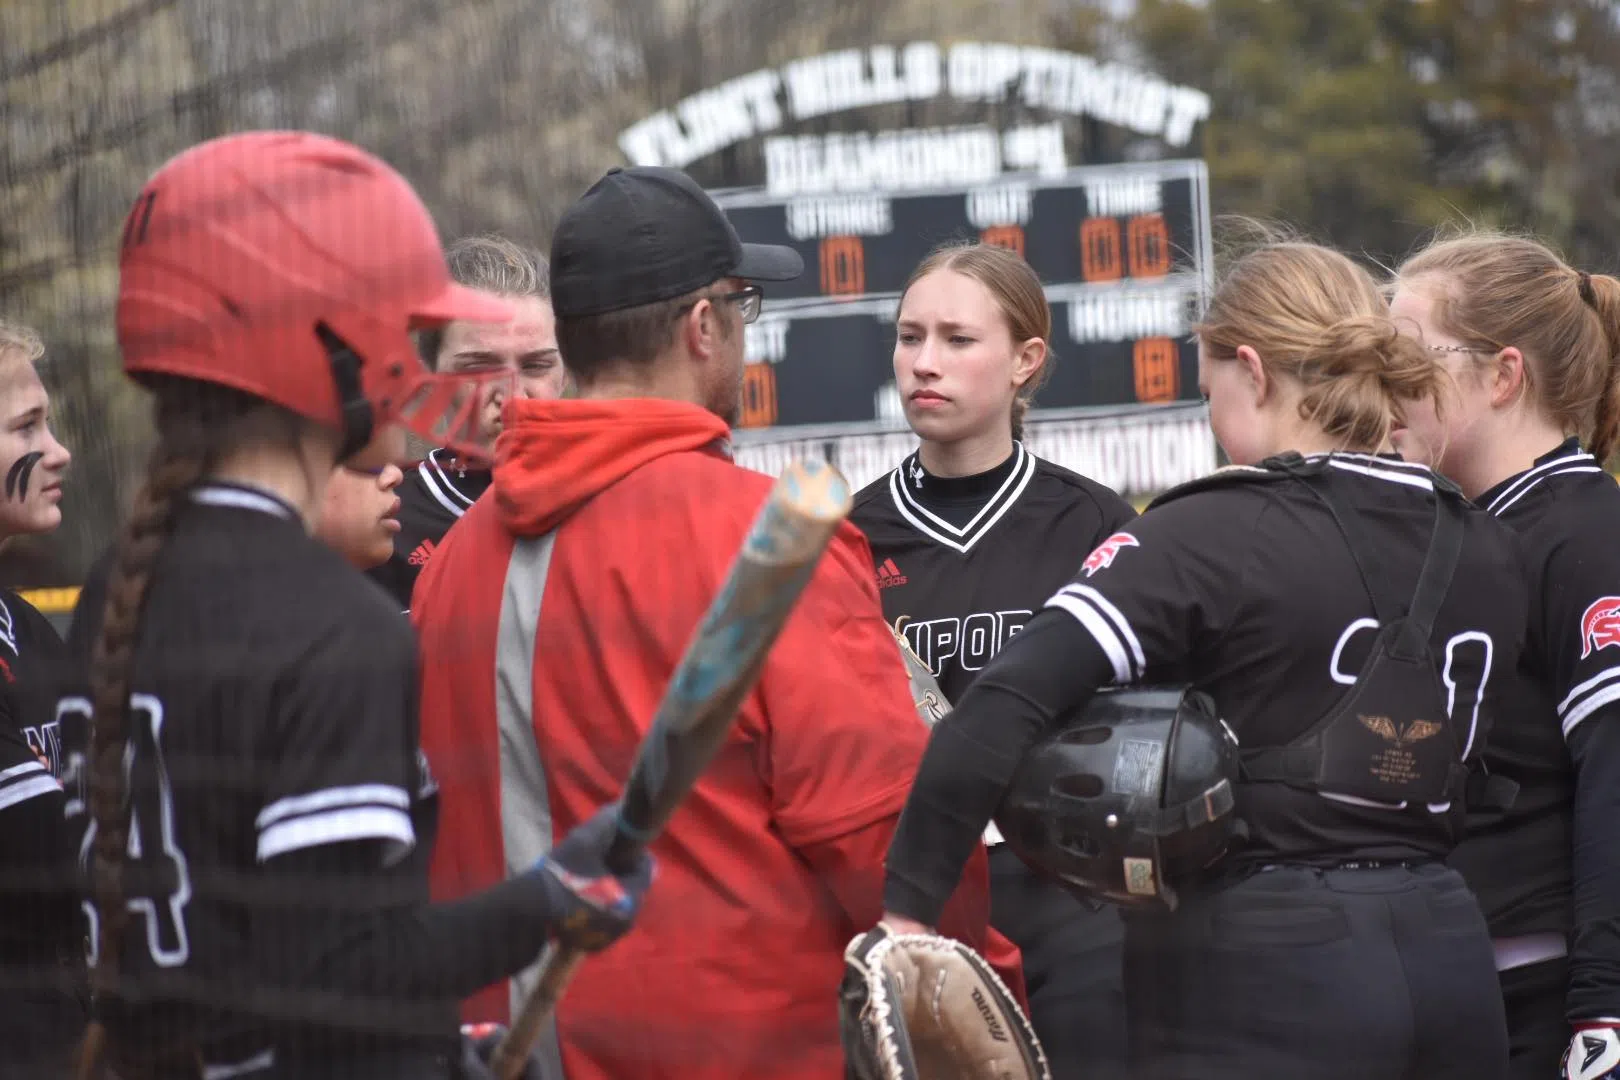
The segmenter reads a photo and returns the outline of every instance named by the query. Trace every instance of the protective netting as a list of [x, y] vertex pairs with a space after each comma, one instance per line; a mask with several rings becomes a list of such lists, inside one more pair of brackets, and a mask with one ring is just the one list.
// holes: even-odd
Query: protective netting
[[[447, 237], [494, 230], [544, 248], [557, 213], [606, 169], [627, 162], [617, 140], [633, 124], [729, 77], [810, 55], [887, 41], [974, 39], [1085, 47], [1095, 21], [1087, 4], [934, 5], [901, 0], [851, 6], [831, 0], [717, 0], [664, 4], [617, 0], [572, 4], [488, 0], [355, 4], [326, 0], [21, 0], [0, 7], [0, 91], [6, 122], [0, 168], [0, 312], [42, 330], [64, 439], [76, 455], [63, 526], [48, 542], [26, 541], [9, 555], [22, 585], [72, 584], [105, 543], [125, 503], [147, 434], [146, 407], [117, 374], [111, 317], [117, 232], [134, 192], [150, 172], [179, 149], [216, 134], [257, 127], [297, 127], [350, 138], [396, 165], [422, 193]], [[1011, 124], [1032, 115], [1023, 105], [945, 100], [903, 103], [823, 116], [799, 128], [810, 133], [976, 122]], [[690, 164], [689, 171], [710, 188], [760, 182], [760, 140], [748, 140]], [[1118, 155], [1121, 139], [1095, 120], [1072, 119], [1070, 141], [1095, 161]]]
[[[39, 368], [52, 394], [53, 425], [74, 456], [60, 529], [8, 545], [4, 582], [10, 587], [77, 586], [128, 516], [152, 439], [149, 400], [120, 373], [113, 326], [120, 227], [143, 180], [182, 148], [247, 128], [297, 128], [338, 135], [379, 154], [411, 180], [435, 215], [444, 238], [496, 232], [543, 251], [559, 211], [608, 168], [627, 161], [619, 136], [634, 123], [725, 79], [801, 57], [895, 41], [966, 39], [1080, 45], [1089, 32], [1088, 5], [1035, 3], [940, 7], [910, 0], [854, 5], [832, 0], [703, 0], [689, 3], [601, 0], [580, 4], [500, 0], [364, 3], [330, 0], [21, 0], [0, 5], [0, 95], [6, 124], [0, 152], [0, 316], [38, 329], [47, 350]], [[172, 781], [163, 770], [162, 702], [140, 699], [124, 721], [134, 749], [132, 845], [123, 888], [145, 904], [134, 911], [126, 939], [146, 943], [156, 964], [187, 968], [187, 902], [197, 878], [168, 831]], [[804, 133], [978, 123], [1006, 126], [1035, 120], [1026, 105], [943, 100], [906, 102], [820, 117], [796, 129]], [[98, 795], [93, 762], [65, 750], [63, 731], [88, 716], [88, 702], [76, 702], [65, 713], [22, 725], [28, 750], [63, 780], [72, 820], [81, 826]], [[320, 1019], [323, 1002], [236, 980], [186, 992], [197, 1002], [254, 1001], [260, 1010]], [[711, 189], [757, 184], [763, 169], [760, 146], [746, 141], [691, 163], [689, 171]], [[263, 788], [266, 762], [191, 757], [217, 773], [226, 801]], [[877, 450], [857, 440], [818, 445], [807, 431], [801, 449], [834, 457], [861, 483], [877, 465]], [[15, 994], [14, 978], [73, 979], [76, 948], [36, 965], [7, 963], [2, 993]], [[1072, 118], [1072, 139], [1095, 160], [1117, 160], [1123, 143], [1092, 120]], [[355, 1026], [396, 1033], [428, 1025], [409, 1009], [386, 1009], [355, 1018]], [[261, 832], [295, 829], [308, 808], [282, 801], [259, 812]], [[286, 903], [365, 908], [369, 893], [336, 898], [310, 882]], [[43, 589], [29, 594], [65, 632], [74, 593]], [[743, 461], [776, 471], [781, 450], [740, 447]], [[13, 908], [22, 940], [39, 905], [25, 895]], [[151, 1051], [169, 1054], [166, 1031], [153, 1029]], [[10, 887], [28, 894], [28, 875], [7, 870]], [[874, 430], [864, 437], [889, 454], [895, 442]], [[441, 763], [441, 780], [465, 780], [452, 761]], [[702, 1032], [671, 1029], [671, 1040], [700, 1039]], [[213, 669], [198, 655], [198, 680]], [[7, 1040], [17, 1057], [31, 1044]], [[719, 928], [693, 926], [698, 940]], [[1178, 444], [1177, 455], [1208, 453]]]
[[[635, 126], [731, 79], [874, 44], [998, 42], [1097, 57], [1086, 108], [1039, 109], [1027, 94], [916, 97], [824, 113], [782, 129], [803, 136], [979, 126], [1023, 132], [1007, 152], [1034, 165], [1057, 131], [1070, 167], [1212, 157], [1214, 207], [1285, 216], [1371, 261], [1383, 260], [1458, 208], [1482, 221], [1547, 230], [1596, 272], [1620, 250], [1616, 89], [1620, 36], [1613, 5], [1575, 0], [1549, 4], [1329, 3], [1272, 4], [1122, 3], [1099, 0], [577, 0], [0, 0], [0, 316], [39, 330], [58, 433], [74, 456], [59, 530], [8, 542], [0, 566], [5, 587], [76, 586], [127, 516], [152, 436], [147, 400], [120, 374], [112, 321], [120, 225], [142, 180], [178, 151], [205, 139], [250, 128], [301, 128], [344, 137], [380, 155], [409, 178], [433, 212], [444, 238], [496, 232], [544, 251], [560, 211], [607, 169], [658, 143], [657, 130]], [[1039, 415], [1026, 440], [1031, 452], [1084, 473], [1136, 501], [1214, 467], [1218, 455], [1194, 383], [1186, 304], [1165, 321], [1151, 301], [1090, 309], [1066, 296], [1062, 332], [1123, 349], [1097, 401]], [[915, 444], [881, 375], [861, 393], [872, 422], [818, 422], [791, 431], [751, 425], [736, 433], [737, 460], [772, 474], [800, 456], [832, 459], [858, 488], [890, 470]], [[1099, 277], [1115, 276], [1134, 234], [1157, 276], [1187, 274], [1186, 297], [1204, 299], [1207, 273], [1205, 202], [1187, 199], [1186, 240], [1172, 253], [1137, 210], [1107, 211]], [[1171, 109], [1161, 85], [1114, 94], [1112, 60], [1211, 93], [1196, 138], [1172, 144], [1131, 129], [1131, 101]], [[760, 138], [723, 136], [683, 166], [711, 190], [758, 186], [770, 166]], [[654, 1032], [599, 1032], [663, 1058], [713, 1053], [709, 1032], [668, 1016]], [[865, 248], [833, 244], [810, 270], [833, 293], [866, 271]], [[147, 788], [144, 865], [156, 866], [158, 894], [176, 883], [150, 827], [166, 805]], [[54, 720], [26, 726], [28, 748], [56, 773], [68, 772]], [[499, 788], [498, 765], [436, 762], [442, 779]], [[874, 354], [857, 360], [883, 369], [892, 339], [892, 309], [872, 305]], [[750, 359], [779, 347], [784, 330], [768, 316], [749, 328]], [[231, 988], [269, 1008], [318, 1017], [322, 1003]], [[725, 926], [691, 925], [685, 945], [735, 948]], [[74, 596], [70, 589], [32, 595], [63, 629]], [[695, 1002], [715, 983], [700, 961], [661, 978], [687, 979]], [[772, 910], [802, 901], [802, 893], [764, 881], [754, 894]], [[384, 1007], [359, 1025], [394, 1034], [417, 1018]], [[158, 743], [161, 709], [136, 715], [136, 739]], [[818, 1048], [785, 1043], [775, 1050], [784, 1069]], [[866, 211], [843, 204], [816, 212], [846, 224]], [[228, 760], [219, 766], [252, 788], [251, 764]], [[749, 386], [774, 417], [781, 388]], [[0, 765], [0, 811], [19, 788]], [[1089, 387], [1090, 371], [1076, 365], [1064, 377]], [[1177, 327], [1137, 334], [1131, 319]], [[1099, 1008], [1093, 1028], [1119, 1027]], [[1025, 233], [996, 233], [1022, 249]], [[620, 628], [634, 648], [640, 627]]]

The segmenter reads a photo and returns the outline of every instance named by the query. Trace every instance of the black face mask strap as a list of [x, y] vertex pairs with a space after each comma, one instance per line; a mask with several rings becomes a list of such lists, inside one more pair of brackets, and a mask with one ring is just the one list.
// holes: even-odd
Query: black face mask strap
[[1380, 570], [1376, 556], [1378, 549], [1368, 536], [1357, 515], [1347, 509], [1334, 493], [1334, 485], [1343, 481], [1343, 475], [1334, 476], [1325, 463], [1320, 463], [1314, 469], [1297, 467], [1287, 469], [1328, 511], [1345, 542], [1380, 624], [1387, 624], [1398, 618], [1402, 606], [1398, 593]]
[[328, 352], [332, 375], [338, 394], [343, 425], [341, 446], [338, 461], [346, 461], [370, 443], [374, 429], [374, 410], [363, 394], [360, 371], [361, 359], [348, 344], [323, 323], [316, 323], [315, 331]]
[[1418, 580], [1410, 610], [1410, 618], [1425, 641], [1446, 596], [1459, 559], [1465, 530], [1465, 514], [1462, 495], [1436, 487], [1436, 522], [1428, 551]]

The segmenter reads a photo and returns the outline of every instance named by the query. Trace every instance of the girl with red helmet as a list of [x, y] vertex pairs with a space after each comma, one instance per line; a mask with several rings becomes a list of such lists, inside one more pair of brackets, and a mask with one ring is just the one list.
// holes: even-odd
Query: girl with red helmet
[[336, 464], [376, 470], [403, 454], [402, 421], [439, 444], [460, 442], [477, 389], [424, 372], [410, 333], [452, 319], [500, 320], [507, 312], [451, 282], [431, 218], [407, 183], [380, 160], [337, 140], [296, 132], [256, 132], [195, 146], [158, 170], [137, 199], [122, 236], [117, 329], [125, 370], [153, 393], [158, 441], [121, 536], [87, 581], [69, 643], [75, 679], [57, 706], [67, 752], [68, 812], [87, 874], [94, 1015], [80, 1072], [103, 1058], [125, 1077], [449, 1077], [458, 1054], [456, 1000], [529, 965], [552, 937], [599, 949], [628, 929], [651, 877], [649, 862], [616, 877], [603, 866], [612, 808], [573, 832], [537, 865], [456, 904], [428, 904], [427, 866], [434, 838], [437, 783], [418, 747], [413, 637], [394, 604], [311, 533]]

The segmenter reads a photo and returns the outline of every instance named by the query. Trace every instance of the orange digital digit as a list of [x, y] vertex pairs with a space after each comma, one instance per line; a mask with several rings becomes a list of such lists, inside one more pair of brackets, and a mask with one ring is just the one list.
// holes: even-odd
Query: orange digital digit
[[1162, 214], [1154, 213], [1134, 216], [1129, 221], [1127, 227], [1127, 242], [1130, 276], [1134, 278], [1148, 278], [1163, 277], [1169, 272], [1171, 260], [1168, 231]]
[[1173, 339], [1160, 337], [1137, 340], [1134, 345], [1133, 361], [1135, 389], [1138, 400], [1145, 403], [1161, 403], [1175, 400], [1179, 392], [1179, 351]]
[[745, 365], [741, 399], [741, 414], [739, 426], [745, 428], [769, 427], [777, 421], [778, 410], [774, 369], [770, 363], [750, 363]]
[[823, 295], [858, 295], [865, 292], [864, 262], [864, 244], [862, 238], [857, 236], [829, 236], [822, 239], [820, 246], [820, 278]]
[[1009, 249], [1024, 257], [1025, 251], [1025, 235], [1022, 226], [1016, 225], [987, 226], [981, 233], [981, 242], [987, 245], [999, 246]]
[[1119, 280], [1123, 273], [1120, 246], [1120, 228], [1117, 219], [1107, 217], [1087, 218], [1080, 226], [1079, 237], [1081, 255], [1082, 277], [1089, 282], [1095, 282]]

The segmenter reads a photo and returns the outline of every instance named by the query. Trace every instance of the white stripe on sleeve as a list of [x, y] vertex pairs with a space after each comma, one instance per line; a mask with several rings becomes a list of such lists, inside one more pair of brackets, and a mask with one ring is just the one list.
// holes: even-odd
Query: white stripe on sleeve
[[0, 786], [22, 778], [31, 773], [45, 772], [45, 766], [40, 762], [36, 760], [26, 762], [0, 770]]
[[404, 788], [385, 784], [362, 784], [328, 788], [305, 794], [283, 798], [262, 809], [256, 820], [256, 826], [261, 832], [283, 819], [341, 807], [354, 806], [372, 806], [391, 807], [402, 811], [408, 809], [411, 800]]
[[395, 861], [414, 846], [416, 838], [410, 820], [405, 813], [397, 809], [372, 806], [340, 808], [281, 821], [260, 832], [256, 858], [261, 862], [291, 851], [347, 841], [378, 839], [391, 841], [388, 862]]
[[1075, 583], [1067, 586], [1062, 591], [1089, 601], [1107, 619], [1129, 650], [1136, 677], [1140, 677], [1147, 667], [1143, 650], [1137, 637], [1127, 618], [1112, 602], [1092, 586]]
[[0, 811], [33, 798], [64, 791], [55, 777], [42, 771], [42, 775], [37, 775], [0, 787]]
[[1050, 599], [1045, 606], [1058, 608], [1072, 614], [1091, 635], [1112, 663], [1117, 684], [1128, 684], [1138, 678], [1146, 666], [1141, 646], [1128, 621], [1116, 607], [1093, 588], [1081, 585], [1070, 585], [1061, 590]]
[[1566, 741], [1573, 729], [1598, 709], [1620, 699], [1620, 685], [1611, 684], [1599, 690], [1598, 685], [1608, 679], [1620, 676], [1620, 671], [1610, 671], [1589, 680], [1577, 687], [1558, 708]]

